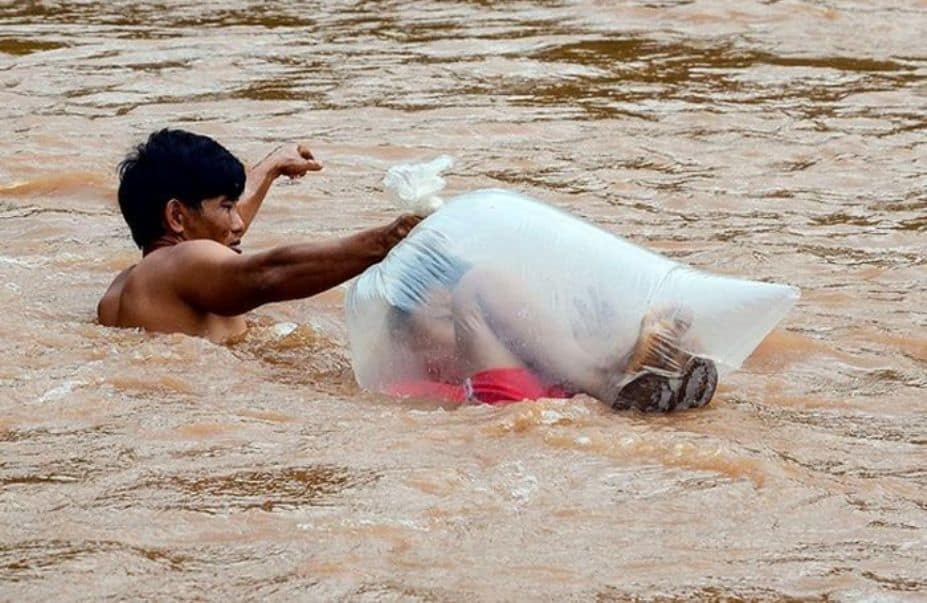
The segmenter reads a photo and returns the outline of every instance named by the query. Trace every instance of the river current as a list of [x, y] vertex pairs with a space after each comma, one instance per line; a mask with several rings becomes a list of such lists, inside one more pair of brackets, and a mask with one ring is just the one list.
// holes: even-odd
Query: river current
[[[0, 566], [0, 600], [174, 599], [412, 601], [924, 600], [927, 593], [927, 2], [914, 0], [379, 2], [124, 2], [0, 1]], [[245, 252], [345, 233], [395, 217], [380, 182], [389, 165], [448, 153], [456, 158], [449, 193], [501, 186], [543, 199], [642, 245], [705, 270], [802, 287], [800, 303], [704, 410], [661, 416], [613, 412], [590, 398], [450, 409], [361, 392], [353, 381], [344, 329], [342, 287], [305, 301], [269, 305], [253, 313], [250, 333], [232, 345], [99, 326], [95, 306], [114, 274], [139, 260], [115, 201], [117, 163], [150, 132], [167, 125], [214, 136], [250, 165], [280, 144], [307, 142], [326, 166], [322, 172], [275, 185], [245, 241]]]

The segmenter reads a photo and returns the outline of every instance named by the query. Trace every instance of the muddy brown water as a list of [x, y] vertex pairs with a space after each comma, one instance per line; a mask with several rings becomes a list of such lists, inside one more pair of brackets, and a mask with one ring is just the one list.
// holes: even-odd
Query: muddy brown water
[[[359, 600], [921, 600], [927, 595], [927, 7], [924, 1], [352, 2], [7, 2], [0, 3], [0, 480], [0, 600], [184, 599]], [[308, 141], [327, 166], [322, 173], [274, 188], [245, 243], [250, 250], [352, 231], [395, 215], [379, 187], [383, 172], [396, 162], [448, 153], [459, 159], [448, 185], [453, 192], [500, 185], [547, 200], [641, 244], [707, 270], [799, 285], [804, 298], [705, 410], [663, 417], [611, 412], [589, 398], [450, 410], [363, 393], [353, 384], [343, 325], [341, 288], [307, 301], [268, 306], [254, 313], [250, 334], [234, 345], [99, 327], [93, 309], [114, 274], [139, 258], [115, 205], [115, 164], [150, 130], [169, 125], [213, 135], [250, 164], [280, 143]]]

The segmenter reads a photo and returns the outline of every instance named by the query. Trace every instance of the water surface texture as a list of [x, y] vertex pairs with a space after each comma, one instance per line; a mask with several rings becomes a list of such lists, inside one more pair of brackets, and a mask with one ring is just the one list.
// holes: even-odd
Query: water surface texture
[[[927, 595], [927, 5], [923, 0], [528, 2], [68, 2], [16, 0], [0, 3], [0, 391], [0, 600], [98, 599], [444, 600], [919, 600]], [[544, 199], [641, 244], [708, 271], [801, 286], [804, 298], [740, 372], [727, 379], [710, 408], [671, 416], [615, 414], [589, 398], [450, 410], [363, 393], [355, 386], [345, 345], [340, 288], [310, 300], [262, 307], [244, 340], [225, 347], [182, 336], [152, 335], [97, 326], [94, 306], [115, 273], [139, 259], [115, 203], [115, 165], [148, 131], [169, 125], [211, 134], [252, 165], [279, 143], [309, 142], [326, 166], [323, 172], [274, 188], [245, 243], [248, 250], [343, 233], [392, 219], [379, 181], [390, 164], [448, 153], [459, 160], [448, 180], [451, 193], [500, 185]]]

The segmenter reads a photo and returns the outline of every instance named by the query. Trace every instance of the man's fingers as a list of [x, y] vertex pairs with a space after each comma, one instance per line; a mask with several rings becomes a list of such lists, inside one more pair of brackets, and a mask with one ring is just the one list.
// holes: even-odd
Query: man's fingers
[[310, 150], [307, 146], [301, 144], [297, 146], [297, 152], [303, 159], [312, 160], [314, 159], [314, 157]]
[[407, 236], [416, 225], [421, 221], [420, 217], [413, 215], [403, 215], [398, 220], [399, 224], [397, 230], [401, 237]]
[[399, 223], [410, 230], [421, 221], [421, 217], [411, 214], [403, 214], [398, 220]]
[[315, 160], [307, 160], [309, 161], [292, 162], [288, 165], [282, 167], [281, 173], [292, 179], [299, 178], [305, 175], [306, 171], [320, 171], [323, 167], [321, 163]]
[[307, 171], [318, 171], [322, 169], [322, 164], [318, 161], [315, 158], [308, 146], [300, 144], [297, 147], [297, 152], [300, 157], [306, 161], [302, 166], [302, 172], [298, 175], [302, 175]]
[[388, 248], [391, 248], [404, 239], [421, 220], [418, 216], [407, 214], [399, 217], [386, 228], [385, 239]]

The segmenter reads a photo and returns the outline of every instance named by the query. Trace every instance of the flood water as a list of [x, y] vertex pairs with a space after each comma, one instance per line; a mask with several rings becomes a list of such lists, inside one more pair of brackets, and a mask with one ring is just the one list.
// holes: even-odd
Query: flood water
[[[0, 486], [0, 600], [122, 599], [421, 600], [918, 600], [927, 597], [927, 4], [917, 0], [420, 2], [72, 2], [0, 1]], [[504, 186], [548, 201], [640, 244], [709, 271], [801, 286], [797, 307], [705, 409], [668, 416], [615, 413], [589, 398], [453, 410], [361, 392], [353, 382], [343, 324], [343, 287], [309, 300], [262, 307], [245, 338], [226, 347], [179, 335], [152, 335], [96, 325], [95, 304], [115, 274], [139, 259], [115, 202], [115, 166], [148, 132], [168, 125], [214, 136], [250, 165], [281, 143], [309, 142], [326, 170], [274, 188], [244, 243], [248, 252], [384, 223], [395, 215], [379, 184], [389, 165], [446, 153], [456, 156], [449, 192]]]

